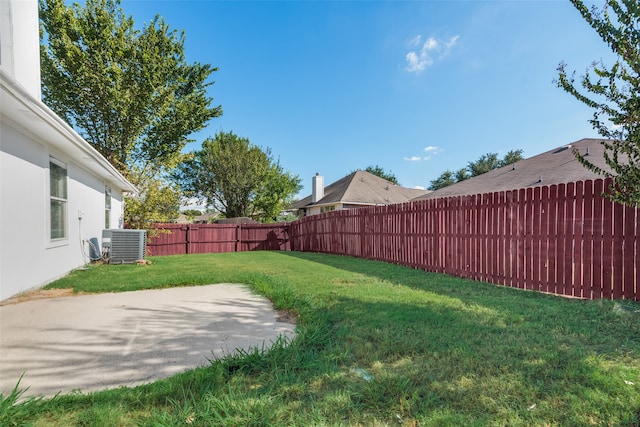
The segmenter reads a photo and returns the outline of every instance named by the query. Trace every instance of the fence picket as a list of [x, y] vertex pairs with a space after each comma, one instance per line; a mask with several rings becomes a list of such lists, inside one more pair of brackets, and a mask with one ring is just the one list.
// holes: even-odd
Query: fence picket
[[567, 295], [576, 296], [576, 290], [580, 291], [580, 285], [574, 281], [574, 265], [573, 261], [574, 251], [574, 236], [575, 214], [575, 187], [574, 183], [569, 183], [565, 188], [564, 198], [565, 199], [563, 216], [564, 220], [562, 225], [564, 237], [562, 253], [564, 254], [561, 261], [563, 265], [558, 272], [562, 277], [563, 294]]
[[499, 216], [500, 216], [498, 203], [498, 193], [492, 193], [490, 196], [490, 211], [489, 232], [489, 236], [491, 247], [490, 253], [491, 255], [491, 259], [489, 265], [490, 271], [488, 280], [493, 283], [499, 283], [499, 275], [498, 271], [499, 257], [499, 237], [500, 233], [499, 226]]
[[602, 248], [603, 252], [602, 261], [602, 297], [609, 300], [612, 296], [613, 286], [613, 252], [614, 248], [613, 235], [613, 202], [612, 202], [604, 196], [606, 189], [608, 186], [606, 182], [602, 182], [604, 188], [602, 193], [603, 205], [603, 225]]
[[635, 280], [635, 271], [637, 268], [637, 257], [636, 226], [638, 218], [636, 216], [636, 209], [629, 206], [625, 206], [624, 211], [624, 232], [623, 255], [624, 259], [623, 290], [623, 297], [626, 299], [632, 299], [635, 294], [636, 285]]
[[[532, 255], [532, 276], [531, 289], [538, 290], [542, 290], [541, 285], [541, 265], [544, 266], [541, 253], [545, 253], [542, 241], [545, 240], [545, 245], [548, 238], [547, 227], [546, 229], [547, 211], [543, 208], [542, 193], [542, 187], [535, 187], [533, 191], [531, 225]], [[549, 187], [543, 187], [548, 190]]]
[[532, 238], [533, 223], [532, 219], [533, 213], [533, 189], [529, 188], [525, 190], [525, 198], [523, 203], [524, 207], [523, 216], [523, 229], [524, 237], [523, 259], [524, 277], [525, 289], [533, 289], [533, 251], [533, 236]]
[[505, 194], [505, 209], [506, 213], [505, 228], [505, 279], [506, 279], [504, 284], [511, 287], [518, 287], [516, 272], [517, 272], [517, 255], [516, 251], [517, 245], [517, 240], [515, 235], [516, 231], [517, 218], [517, 214], [515, 198], [518, 193], [515, 191], [507, 191]]
[[518, 261], [517, 259], [518, 267], [518, 287], [524, 289], [526, 288], [526, 283], [527, 279], [526, 272], [526, 245], [525, 241], [526, 229], [526, 190], [521, 188], [518, 192], [518, 212], [517, 231], [518, 247], [517, 252]]
[[584, 184], [581, 180], [575, 183], [575, 199], [573, 245], [573, 272], [574, 296], [585, 298], [586, 293], [583, 275], [583, 260], [584, 250], [583, 233], [584, 219], [583, 215], [584, 209]]
[[593, 298], [597, 299], [602, 298], [603, 266], [603, 255], [602, 251], [603, 247], [603, 202], [602, 193], [603, 189], [602, 180], [596, 180], [594, 183], [593, 203], [593, 233], [594, 231], [593, 240], [593, 283], [592, 292]]
[[619, 204], [613, 204], [613, 243], [612, 258], [613, 256], [612, 298], [621, 299], [624, 295], [624, 288], [623, 281], [624, 273], [623, 269], [624, 261], [624, 227], [625, 223], [624, 218], [624, 206]]

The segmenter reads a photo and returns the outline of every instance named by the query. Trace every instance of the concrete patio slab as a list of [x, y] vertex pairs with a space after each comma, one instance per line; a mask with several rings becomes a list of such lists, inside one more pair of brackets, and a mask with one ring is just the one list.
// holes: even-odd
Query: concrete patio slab
[[95, 294], [27, 301], [0, 307], [0, 393], [8, 395], [23, 374], [20, 388], [30, 387], [23, 396], [51, 396], [59, 392], [66, 393], [77, 390], [87, 392], [122, 386], [133, 386], [170, 376], [208, 363], [211, 359], [232, 353], [236, 349], [247, 349], [257, 346], [269, 346], [281, 335], [294, 338], [295, 324], [278, 321], [278, 314], [267, 299], [254, 295], [246, 286], [234, 284], [217, 284], [206, 286], [187, 287], [106, 294]]

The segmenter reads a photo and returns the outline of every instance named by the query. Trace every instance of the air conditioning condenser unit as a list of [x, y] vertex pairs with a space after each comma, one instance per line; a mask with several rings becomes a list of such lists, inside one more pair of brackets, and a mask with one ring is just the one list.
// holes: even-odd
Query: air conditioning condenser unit
[[116, 229], [109, 229], [102, 232], [102, 242], [103, 250], [106, 254], [110, 264], [132, 263], [145, 258], [146, 250], [146, 230]]

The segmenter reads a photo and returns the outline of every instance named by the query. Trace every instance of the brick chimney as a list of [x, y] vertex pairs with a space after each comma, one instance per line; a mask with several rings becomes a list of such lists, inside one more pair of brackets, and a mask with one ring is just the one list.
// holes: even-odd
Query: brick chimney
[[312, 179], [312, 203], [316, 203], [324, 197], [324, 177], [319, 174], [321, 173], [317, 173]]

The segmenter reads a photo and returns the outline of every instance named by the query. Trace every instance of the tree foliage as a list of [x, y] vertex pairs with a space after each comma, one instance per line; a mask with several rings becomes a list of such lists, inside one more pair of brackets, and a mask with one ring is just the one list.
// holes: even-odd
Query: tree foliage
[[452, 171], [446, 170], [437, 178], [431, 181], [428, 189], [434, 191], [451, 185], [457, 182]]
[[157, 235], [157, 230], [151, 226], [154, 223], [166, 223], [171, 222], [178, 217], [181, 198], [180, 189], [174, 184], [158, 179], [151, 174], [136, 170], [132, 175], [135, 179], [131, 181], [140, 191], [138, 197], [127, 198], [126, 207], [124, 214], [125, 223], [131, 228], [138, 229], [147, 229], [150, 236]]
[[431, 181], [428, 189], [434, 191], [465, 180], [469, 178], [477, 176], [498, 168], [512, 164], [523, 159], [523, 150], [519, 149], [509, 151], [501, 160], [496, 153], [487, 153], [481, 156], [475, 161], [468, 162], [467, 167], [459, 169], [456, 173], [449, 170], [444, 171], [438, 178]]
[[264, 151], [258, 147], [250, 144], [249, 139], [240, 137], [231, 132], [220, 132], [214, 138], [205, 139], [201, 150], [193, 153], [192, 157], [181, 163], [174, 177], [189, 195], [203, 199], [226, 217], [250, 217], [266, 222], [275, 221], [280, 212], [291, 200], [294, 195], [301, 189], [300, 178], [291, 174], [283, 169], [279, 162], [273, 160], [269, 149]]
[[590, 122], [595, 130], [605, 139], [601, 142], [605, 148], [604, 158], [611, 171], [599, 168], [579, 153], [574, 152], [579, 161], [589, 169], [606, 177], [614, 178], [615, 184], [609, 197], [618, 202], [635, 206], [640, 200], [640, 5], [637, 0], [606, 0], [601, 10], [594, 6], [591, 10], [580, 0], [570, 0], [585, 20], [597, 33], [617, 58], [614, 64], [609, 68], [603, 62], [594, 62], [584, 76], [577, 82], [574, 73], [568, 75], [565, 62], [558, 66], [559, 77], [557, 81], [558, 86], [589, 107], [595, 110]]
[[381, 167], [378, 165], [371, 165], [364, 169], [365, 171], [384, 179], [394, 184], [399, 185], [398, 179], [391, 171], [387, 172]]
[[134, 164], [141, 172], [153, 166], [175, 164], [189, 134], [201, 129], [212, 118], [221, 114], [221, 107], [210, 107], [212, 99], [207, 96], [206, 88], [213, 83], [206, 81], [216, 69], [207, 64], [187, 63], [184, 57], [184, 32], [171, 31], [162, 18], [157, 16], [140, 30], [135, 29], [133, 18], [126, 16], [119, 6], [119, 0], [87, 0], [84, 8], [77, 3], [67, 7], [63, 0], [40, 0], [40, 14], [43, 38], [47, 42], [41, 46], [41, 66], [44, 102], [69, 123], [121, 172], [130, 176]]
[[454, 179], [456, 180], [453, 182], [460, 182], [470, 178], [470, 174], [466, 168], [462, 168], [455, 172]]
[[475, 161], [467, 163], [467, 169], [472, 177], [477, 176], [498, 168], [501, 164], [497, 153], [488, 153], [483, 155]]
[[187, 63], [184, 57], [185, 32], [172, 31], [159, 15], [140, 29], [135, 28], [133, 18], [124, 14], [118, 0], [86, 0], [86, 4], [67, 6], [63, 0], [40, 0], [41, 38], [41, 67], [43, 100], [141, 191], [137, 197], [129, 197], [125, 206], [125, 218], [130, 226], [142, 227], [150, 221], [162, 221], [178, 215], [178, 189], [163, 178], [168, 170], [176, 166], [181, 159], [181, 152], [190, 134], [203, 128], [210, 119], [221, 114], [221, 106], [211, 107], [213, 99], [207, 96], [206, 90], [213, 83], [206, 81], [216, 69], [207, 64]]
[[523, 154], [523, 150], [521, 149], [517, 149], [519, 150], [512, 150], [507, 153], [503, 158], [500, 163], [500, 167], [511, 165], [520, 161], [524, 159]]
[[183, 210], [180, 212], [188, 218], [186, 219], [192, 220], [196, 217], [202, 215], [202, 213], [200, 210], [194, 209], [185, 209], [187, 210]]
[[259, 184], [253, 204], [255, 217], [264, 222], [273, 222], [278, 220], [283, 209], [293, 202], [293, 198], [301, 189], [301, 179], [287, 171], [277, 162], [272, 162], [266, 170], [264, 177]]

